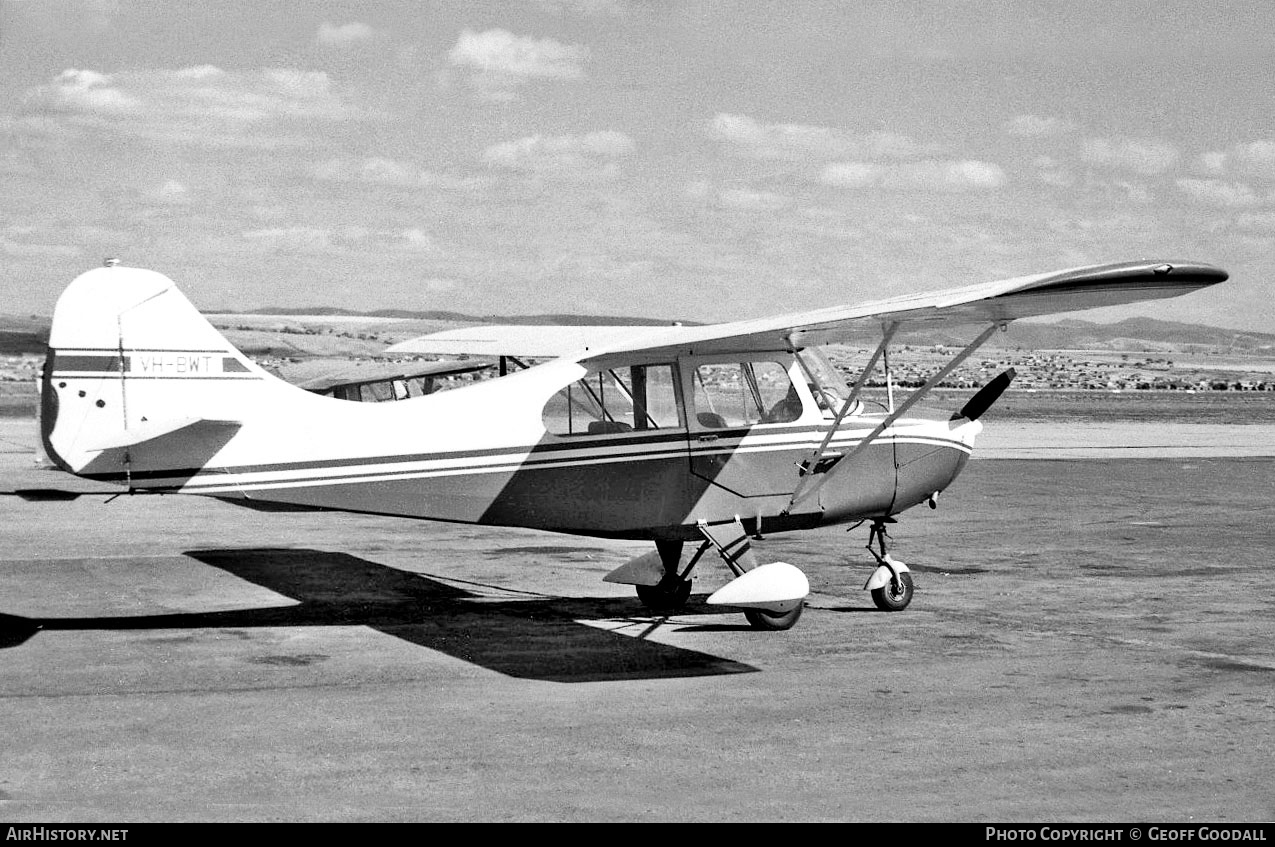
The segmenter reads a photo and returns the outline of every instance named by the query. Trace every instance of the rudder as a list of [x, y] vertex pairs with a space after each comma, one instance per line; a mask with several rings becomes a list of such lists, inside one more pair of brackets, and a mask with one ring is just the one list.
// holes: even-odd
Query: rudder
[[205, 319], [167, 277], [153, 271], [109, 265], [86, 272], [75, 279], [60, 298], [55, 309], [42, 381], [41, 436], [45, 452], [60, 467], [75, 474], [131, 482], [132, 474], [176, 468], [196, 470], [235, 434], [239, 420], [273, 379], [231, 345], [227, 339]]

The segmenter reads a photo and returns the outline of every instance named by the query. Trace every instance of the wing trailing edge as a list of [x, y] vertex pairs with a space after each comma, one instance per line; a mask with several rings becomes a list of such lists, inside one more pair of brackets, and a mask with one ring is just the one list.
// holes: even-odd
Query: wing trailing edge
[[428, 355], [514, 356], [520, 358], [557, 358], [579, 353], [585, 354], [621, 343], [638, 340], [655, 332], [663, 332], [665, 327], [612, 325], [584, 325], [562, 326], [534, 325], [479, 325], [429, 334], [395, 344], [385, 350], [382, 355], [417, 354]]

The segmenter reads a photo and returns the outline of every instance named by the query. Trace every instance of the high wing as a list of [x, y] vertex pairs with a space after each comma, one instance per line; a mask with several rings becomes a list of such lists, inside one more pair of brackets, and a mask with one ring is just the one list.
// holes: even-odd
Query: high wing
[[713, 325], [656, 327], [616, 326], [537, 327], [533, 326], [477, 326], [428, 335], [390, 347], [388, 353], [519, 355], [536, 358], [569, 356], [581, 362], [606, 354], [640, 352], [658, 357], [692, 349], [697, 354], [793, 349], [849, 340], [866, 329], [941, 321], [952, 323], [1005, 323], [1016, 319], [1179, 296], [1227, 280], [1228, 274], [1220, 268], [1199, 262], [1142, 260], [1130, 262], [1096, 265], [874, 301]]
[[[559, 326], [530, 325], [478, 325], [430, 334], [398, 343], [387, 348], [381, 355], [416, 354], [433, 355], [509, 356], [534, 359], [557, 358], [600, 349], [636, 340], [667, 329], [656, 326], [599, 325]], [[692, 328], [670, 327], [675, 330]]]
[[[639, 338], [613, 341], [604, 352], [672, 353], [689, 348], [697, 354], [794, 349], [844, 341], [873, 328], [943, 321], [949, 323], [1003, 323], [1022, 318], [1180, 296], [1227, 280], [1227, 271], [1199, 262], [1145, 260], [1114, 264], [1095, 265], [877, 301], [699, 327], [677, 327], [652, 331]], [[592, 351], [580, 356], [581, 360], [595, 357]]]
[[279, 370], [279, 375], [288, 382], [309, 391], [322, 392], [345, 386], [355, 386], [374, 382], [409, 379], [428, 376], [448, 376], [468, 373], [492, 367], [493, 363], [485, 361], [437, 361], [406, 363], [350, 362], [342, 360], [311, 360], [282, 366]]

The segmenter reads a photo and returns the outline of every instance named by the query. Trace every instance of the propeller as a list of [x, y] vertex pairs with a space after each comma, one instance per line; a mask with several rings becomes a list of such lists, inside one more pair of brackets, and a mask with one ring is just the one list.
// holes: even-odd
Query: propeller
[[953, 414], [951, 421], [963, 418], [972, 421], [976, 420], [984, 414], [999, 398], [1008, 387], [1016, 375], [1015, 368], [1009, 368], [984, 385], [959, 411]]

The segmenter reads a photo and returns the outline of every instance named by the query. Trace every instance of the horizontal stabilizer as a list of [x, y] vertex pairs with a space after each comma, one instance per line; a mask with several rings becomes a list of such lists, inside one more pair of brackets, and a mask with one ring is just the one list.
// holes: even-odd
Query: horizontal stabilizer
[[604, 577], [604, 581], [618, 584], [651, 586], [658, 585], [665, 575], [665, 567], [658, 551], [651, 551], [630, 560], [612, 571]]
[[209, 420], [197, 417], [184, 417], [157, 421], [148, 421], [117, 432], [105, 433], [98, 437], [88, 439], [87, 443], [78, 446], [83, 450], [98, 451], [130, 447], [197, 426], [201, 428], [240, 427], [240, 421], [224, 420]]

